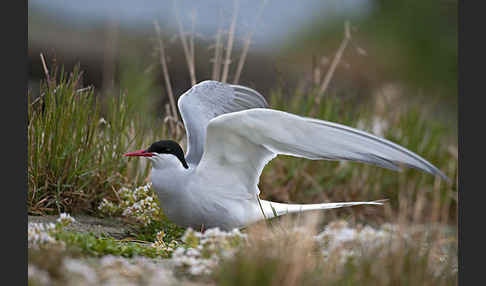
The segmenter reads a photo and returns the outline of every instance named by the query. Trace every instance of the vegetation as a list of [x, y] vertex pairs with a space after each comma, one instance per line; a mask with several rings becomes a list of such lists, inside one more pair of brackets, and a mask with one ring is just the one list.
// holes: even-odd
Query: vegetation
[[[127, 283], [152, 285], [175, 280], [159, 262], [172, 261], [175, 265], [174, 272], [178, 279], [222, 285], [451, 285], [457, 284], [457, 233], [454, 226], [457, 222], [457, 139], [453, 128], [423, 115], [428, 113], [427, 104], [406, 102], [403, 98], [384, 95], [368, 102], [357, 102], [326, 90], [335, 70], [331, 68], [325, 76], [306, 84], [306, 89], [287, 90], [277, 87], [267, 97], [271, 107], [301, 115], [323, 119], [366, 130], [395, 142], [417, 153], [439, 168], [451, 179], [450, 183], [413, 169], [396, 172], [358, 163], [317, 161], [281, 156], [267, 164], [260, 180], [261, 198], [283, 202], [306, 203], [389, 199], [384, 208], [365, 206], [332, 210], [308, 216], [286, 216], [272, 220], [269, 224], [259, 223], [241, 231], [225, 232], [214, 229], [202, 233], [189, 229], [184, 230], [167, 221], [147, 180], [151, 165], [142, 159], [129, 159], [122, 156], [125, 152], [146, 147], [152, 142], [163, 138], [176, 140], [185, 146], [183, 126], [177, 111], [158, 23], [153, 24], [159, 35], [157, 47], [165, 83], [166, 105], [162, 107], [164, 117], [140, 116], [140, 111], [155, 105], [146, 95], [155, 85], [147, 76], [133, 76], [125, 71], [122, 76], [124, 92], [115, 96], [111, 90], [95, 95], [93, 87], [82, 87], [82, 74], [78, 67], [70, 73], [58, 72], [55, 64], [49, 72], [44, 62], [46, 80], [41, 86], [40, 97], [32, 101], [29, 96], [28, 117], [28, 214], [86, 213], [98, 216], [119, 216], [136, 228], [122, 241], [105, 235], [74, 232], [65, 228], [71, 221], [65, 214], [56, 225], [29, 225], [29, 283], [43, 285], [76, 285], [108, 283], [112, 279], [126, 279]], [[231, 58], [233, 24], [225, 47], [218, 31], [212, 79], [228, 81], [231, 75], [227, 59]], [[196, 82], [194, 49], [183, 44], [191, 82]], [[238, 83], [251, 36], [233, 77], [233, 83]], [[181, 29], [179, 36], [183, 42], [194, 40]], [[80, 274], [80, 282], [70, 282], [70, 278]], [[332, 65], [336, 68], [340, 58], [336, 56]], [[342, 45], [341, 54], [347, 45]]]
[[[41, 87], [41, 96], [30, 103], [29, 96], [28, 115], [28, 175], [29, 185], [27, 202], [29, 213], [39, 214], [84, 211], [94, 214], [100, 200], [105, 197], [113, 196], [113, 190], [127, 184], [139, 184], [148, 176], [149, 168], [145, 164], [145, 168], [136, 161], [130, 165], [122, 155], [126, 151], [143, 146], [155, 138], [161, 137], [165, 130], [152, 129], [149, 131], [144, 125], [147, 120], [134, 113], [133, 104], [127, 101], [126, 94], [107, 98], [104, 102], [94, 95], [93, 87], [81, 87], [82, 74], [77, 67], [72, 73], [68, 74], [61, 71], [59, 80], [57, 80], [55, 71], [48, 75], [48, 79]], [[153, 124], [161, 124], [153, 120]]]

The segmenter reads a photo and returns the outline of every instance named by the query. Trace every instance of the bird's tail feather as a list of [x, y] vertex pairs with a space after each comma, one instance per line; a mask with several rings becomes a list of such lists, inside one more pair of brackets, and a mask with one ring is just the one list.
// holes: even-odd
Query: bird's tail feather
[[381, 200], [366, 202], [344, 202], [332, 203], [310, 204], [290, 204], [278, 203], [264, 200], [260, 200], [261, 206], [265, 215], [267, 219], [286, 214], [302, 212], [316, 210], [320, 210], [337, 208], [353, 206], [360, 205], [381, 205], [388, 200]]

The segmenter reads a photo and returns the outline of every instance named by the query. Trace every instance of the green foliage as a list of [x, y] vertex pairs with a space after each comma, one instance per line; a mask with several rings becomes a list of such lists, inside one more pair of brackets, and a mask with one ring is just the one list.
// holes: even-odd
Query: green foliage
[[166, 258], [169, 256], [169, 252], [151, 246], [149, 243], [144, 243], [125, 241], [120, 241], [108, 236], [98, 237], [91, 233], [80, 233], [64, 231], [60, 231], [55, 234], [55, 238], [66, 243], [66, 245], [70, 251], [78, 251], [86, 255], [95, 256], [101, 256], [110, 254], [124, 257], [143, 256], [154, 258], [159, 257]]
[[163, 240], [165, 243], [169, 243], [175, 240], [179, 242], [184, 232], [184, 228], [179, 227], [172, 223], [168, 221], [165, 217], [162, 217], [158, 220], [154, 220], [149, 224], [145, 226], [141, 226], [137, 231], [136, 236], [137, 239], [147, 241], [154, 241], [158, 238], [157, 235], [159, 231], [163, 230], [164, 233]]
[[91, 87], [81, 89], [79, 85], [82, 80], [82, 74], [77, 66], [74, 71], [68, 75], [62, 71], [58, 83], [53, 80], [42, 84], [40, 99], [28, 103], [28, 207], [30, 213], [54, 213], [78, 211], [93, 211], [100, 199], [110, 194], [113, 188], [118, 188], [128, 182], [140, 183], [148, 174], [149, 168], [142, 169], [139, 164], [129, 164], [122, 154], [132, 149], [139, 148], [149, 140], [153, 139], [160, 130], [148, 133], [140, 124], [141, 120], [135, 120], [132, 107], [126, 100], [126, 96], [122, 95], [109, 97], [103, 106]]

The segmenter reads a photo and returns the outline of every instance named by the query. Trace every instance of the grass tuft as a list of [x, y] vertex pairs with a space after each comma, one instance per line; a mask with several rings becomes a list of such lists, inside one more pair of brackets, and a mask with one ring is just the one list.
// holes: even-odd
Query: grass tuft
[[[145, 122], [135, 114], [133, 104], [127, 101], [126, 95], [112, 96], [104, 101], [95, 95], [92, 87], [83, 88], [79, 86], [82, 81], [82, 74], [78, 66], [69, 74], [61, 71], [57, 84], [45, 83], [41, 84], [40, 98], [28, 103], [28, 209], [30, 214], [49, 214], [80, 211], [93, 213], [102, 197], [113, 196], [113, 190], [127, 184], [139, 184], [147, 177], [149, 169], [135, 161], [131, 161], [122, 156], [125, 152], [148, 144], [168, 130], [164, 129], [148, 132]], [[51, 74], [50, 79], [56, 78]]]

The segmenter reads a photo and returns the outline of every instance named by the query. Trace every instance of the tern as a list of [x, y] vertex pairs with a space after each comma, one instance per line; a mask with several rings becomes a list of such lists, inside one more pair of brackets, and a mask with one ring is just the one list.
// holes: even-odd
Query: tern
[[401, 165], [413, 167], [443, 178], [448, 179], [440, 170], [418, 155], [390, 141], [350, 127], [322, 120], [304, 117], [268, 108], [265, 98], [258, 92], [245, 86], [228, 84], [210, 80], [197, 83], [179, 98], [178, 105], [186, 131], [187, 139], [187, 152], [186, 156], [179, 143], [169, 140], [164, 140], [153, 143], [146, 149], [124, 154], [126, 156], [141, 156], [150, 159], [152, 163], [150, 178], [165, 216], [176, 225], [198, 229], [217, 227], [226, 230], [241, 228], [258, 221], [290, 213], [337, 208], [358, 205], [382, 205], [381, 201], [308, 204], [287, 204], [268, 201], [259, 199], [260, 191], [258, 187], [259, 178], [265, 165], [279, 154], [288, 155], [315, 160], [345, 160], [363, 162], [394, 170], [401, 170]]

